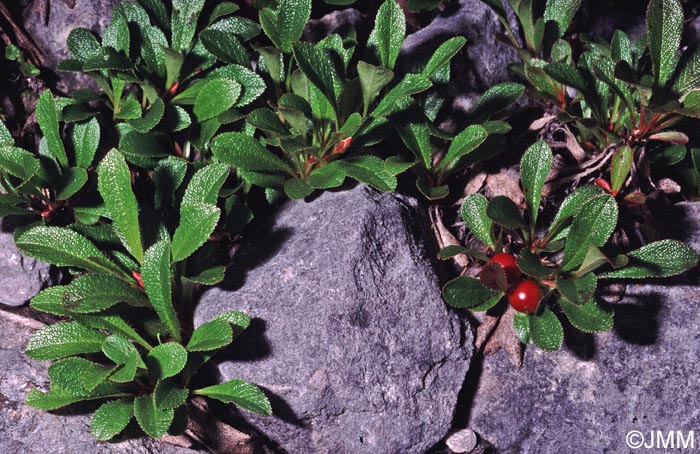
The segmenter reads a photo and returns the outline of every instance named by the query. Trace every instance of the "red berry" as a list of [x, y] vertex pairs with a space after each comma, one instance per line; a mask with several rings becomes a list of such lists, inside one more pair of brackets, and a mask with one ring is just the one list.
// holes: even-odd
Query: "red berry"
[[503, 268], [506, 275], [508, 286], [517, 283], [520, 279], [521, 273], [517, 265], [515, 257], [513, 255], [505, 253], [500, 253], [493, 256], [490, 260], [490, 262], [494, 262], [498, 264]]
[[533, 314], [536, 310], [542, 298], [542, 292], [538, 284], [531, 280], [523, 280], [514, 285], [512, 289], [508, 293], [508, 299], [511, 306], [517, 311], [528, 314]]

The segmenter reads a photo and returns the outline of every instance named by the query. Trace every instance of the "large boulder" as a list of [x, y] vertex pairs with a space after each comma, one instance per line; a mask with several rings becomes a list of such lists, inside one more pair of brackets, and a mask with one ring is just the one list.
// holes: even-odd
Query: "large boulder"
[[418, 213], [409, 200], [360, 186], [347, 192], [326, 192], [312, 202], [290, 202], [279, 210], [274, 218], [261, 222], [264, 227], [238, 251], [223, 288], [214, 288], [203, 294], [194, 319], [198, 326], [225, 310], [242, 310], [254, 317], [251, 327], [224, 356], [219, 367], [224, 379], [241, 378], [260, 384], [269, 394], [276, 416], [266, 418], [246, 414], [247, 421], [287, 452], [297, 454], [353, 453], [382, 454], [422, 454], [447, 434], [472, 353], [472, 334], [444, 304], [433, 268]]
[[91, 413], [75, 409], [56, 412], [47, 412], [30, 408], [24, 404], [25, 395], [33, 388], [48, 390], [47, 363], [29, 360], [24, 353], [24, 346], [40, 323], [12, 313], [2, 312], [0, 316], [0, 434], [0, 453], [42, 454], [46, 453], [63, 454], [89, 453], [94, 454], [195, 454], [199, 451], [171, 446], [151, 438], [139, 437], [133, 420], [127, 436], [114, 443], [98, 442], [92, 436], [89, 428]]
[[17, 225], [9, 220], [0, 219], [0, 305], [15, 306], [23, 305], [40, 290], [51, 282], [50, 267], [49, 265], [29, 257], [24, 256], [19, 252], [14, 243], [12, 229]]
[[[698, 361], [700, 314], [698, 310], [698, 269], [678, 278], [628, 285], [626, 298], [615, 306], [615, 325], [612, 332], [593, 336], [567, 335], [565, 348], [556, 353], [548, 353], [532, 348], [527, 349], [521, 370], [514, 368], [503, 354], [487, 358], [474, 375], [476, 387], [471, 394], [473, 404], [469, 426], [504, 454], [531, 452], [541, 454], [561, 454], [563, 446], [575, 447], [576, 453], [629, 452], [626, 437], [632, 431], [640, 431], [644, 436], [630, 435], [630, 443], [652, 443], [650, 431], [662, 431], [665, 438], [669, 431], [680, 431], [685, 438], [700, 426], [700, 396], [693, 391], [700, 385], [700, 365]], [[676, 232], [677, 237], [700, 249], [700, 204], [679, 204], [666, 220], [685, 231]]]

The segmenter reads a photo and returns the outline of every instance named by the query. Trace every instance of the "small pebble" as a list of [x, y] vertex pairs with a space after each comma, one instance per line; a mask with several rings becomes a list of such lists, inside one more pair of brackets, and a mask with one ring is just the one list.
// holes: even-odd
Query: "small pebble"
[[477, 445], [477, 436], [475, 432], [469, 429], [464, 429], [449, 436], [445, 443], [452, 452], [462, 454], [472, 452]]

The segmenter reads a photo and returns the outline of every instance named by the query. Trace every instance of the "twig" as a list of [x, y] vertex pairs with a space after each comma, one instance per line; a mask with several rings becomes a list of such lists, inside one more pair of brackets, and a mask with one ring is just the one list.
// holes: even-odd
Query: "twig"
[[12, 15], [5, 5], [3, 1], [0, 0], [0, 14], [9, 24], [15, 36], [18, 46], [29, 53], [28, 57], [34, 65], [43, 66], [45, 63], [45, 59], [43, 54], [30, 37], [25, 32], [21, 26], [20, 26], [13, 20]]

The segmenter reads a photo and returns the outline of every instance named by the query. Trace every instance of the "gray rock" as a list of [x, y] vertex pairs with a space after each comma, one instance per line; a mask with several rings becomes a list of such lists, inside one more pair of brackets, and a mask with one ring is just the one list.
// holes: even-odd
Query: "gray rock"
[[243, 310], [255, 318], [250, 328], [219, 366], [224, 379], [241, 378], [258, 383], [270, 393], [276, 417], [267, 418], [246, 414], [246, 420], [291, 454], [329, 453], [421, 454], [447, 434], [472, 352], [472, 332], [463, 332], [458, 318], [443, 304], [437, 280], [424, 245], [424, 233], [414, 226], [419, 224], [415, 208], [405, 199], [360, 186], [350, 191], [324, 193], [311, 203], [297, 202], [286, 204], [268, 224], [271, 230], [258, 233], [238, 252], [226, 286], [236, 291], [215, 288], [205, 292], [196, 311], [195, 322], [197, 326], [225, 310]]
[[78, 453], [101, 454], [194, 454], [198, 451], [167, 445], [157, 440], [145, 438], [130, 438], [114, 443], [98, 442], [92, 438], [89, 427], [91, 415], [67, 411], [46, 413], [29, 407], [23, 404], [26, 394], [33, 388], [48, 390], [48, 380], [46, 371], [47, 363], [28, 360], [24, 353], [24, 346], [34, 331], [22, 325], [9, 320], [0, 313], [0, 434], [0, 453], [43, 454], [49, 452], [57, 454], [74, 454]]
[[0, 258], [0, 297], [0, 305], [19, 306], [24, 304], [40, 290], [51, 282], [50, 269], [49, 265], [29, 257], [23, 256], [15, 246], [10, 224], [0, 219]]
[[[492, 86], [512, 79], [507, 66], [520, 60], [517, 53], [512, 47], [497, 41], [496, 34], [504, 31], [497, 15], [481, 0], [460, 0], [448, 7], [444, 13], [437, 17], [427, 26], [407, 37], [402, 48], [402, 60], [409, 62], [429, 58], [437, 47], [449, 38], [456, 36], [465, 36], [468, 40], [464, 51], [453, 59], [452, 79], [449, 88], [454, 91], [456, 109], [468, 110], [479, 95]], [[511, 27], [517, 32], [518, 27], [516, 22], [511, 20]]]
[[[613, 332], [589, 336], [566, 332], [566, 346], [558, 353], [548, 353], [532, 348], [527, 349], [521, 370], [513, 368], [504, 354], [486, 358], [479, 373], [473, 373], [474, 382], [479, 384], [472, 393], [472, 406], [469, 426], [504, 454], [515, 453], [561, 454], [569, 446], [579, 453], [608, 453], [629, 452], [626, 442], [627, 433], [634, 430], [643, 432], [645, 441], [649, 441], [649, 431], [683, 431], [684, 435], [700, 426], [700, 396], [694, 391], [700, 384], [700, 366], [698, 359], [697, 327], [700, 323], [698, 307], [698, 269], [678, 278], [627, 286], [627, 297], [615, 306], [616, 320]], [[700, 204], [680, 204], [667, 214], [668, 223], [676, 226], [675, 236], [688, 241], [700, 251]]]
[[[100, 34], [109, 23], [111, 19], [113, 7], [122, 0], [85, 0], [65, 1], [33, 0], [24, 11], [24, 26], [46, 58], [46, 66], [55, 71], [56, 67], [60, 61], [70, 57], [66, 43], [69, 33], [75, 28], [84, 27]], [[57, 88], [66, 93], [70, 93], [76, 89], [86, 87], [90, 80], [87, 76], [76, 73], [62, 73], [56, 73], [59, 78], [57, 82]], [[49, 6], [48, 17], [46, 13], [46, 7], [47, 1]]]

